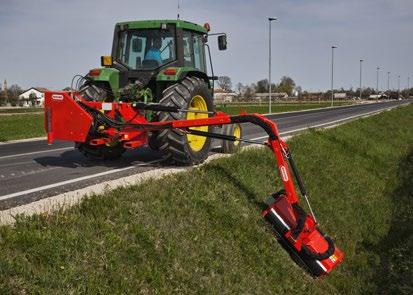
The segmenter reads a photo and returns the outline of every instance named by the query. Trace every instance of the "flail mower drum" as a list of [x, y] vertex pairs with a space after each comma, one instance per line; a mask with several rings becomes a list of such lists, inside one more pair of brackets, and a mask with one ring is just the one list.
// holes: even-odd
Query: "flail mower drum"
[[[49, 144], [55, 139], [67, 140], [82, 143], [88, 141], [90, 145], [99, 146], [109, 145], [116, 142], [121, 148], [133, 148], [148, 144], [148, 134], [170, 130], [182, 134], [222, 140], [224, 151], [231, 152], [238, 148], [241, 141], [252, 142], [241, 138], [241, 123], [250, 123], [260, 126], [268, 135], [268, 141], [264, 143], [274, 154], [284, 189], [277, 193], [273, 194], [267, 202], [268, 207], [261, 213], [272, 226], [281, 244], [288, 250], [295, 260], [306, 266], [307, 270], [314, 276], [321, 276], [327, 274], [342, 262], [344, 253], [335, 246], [331, 238], [321, 232], [308, 200], [304, 186], [290, 152], [286, 144], [280, 137], [275, 123], [267, 118], [259, 114], [243, 114], [231, 116], [221, 112], [213, 112], [201, 110], [185, 109], [175, 106], [152, 103], [130, 103], [114, 102], [110, 104], [105, 104], [98, 102], [89, 102], [77, 92], [45, 92], [45, 124]], [[188, 119], [166, 120], [155, 122], [145, 120], [144, 112], [148, 110], [159, 113], [190, 113], [207, 114], [203, 116], [193, 116]], [[311, 214], [307, 214], [300, 205], [291, 174], [290, 169], [298, 184], [301, 194], [307, 201]], [[199, 128], [204, 126], [211, 127], [222, 127], [222, 133], [210, 132], [210, 128]], [[117, 120], [117, 113], [128, 120], [124, 121]], [[94, 130], [94, 138], [90, 140], [90, 130]], [[103, 109], [110, 110], [106, 112], [99, 111]]]

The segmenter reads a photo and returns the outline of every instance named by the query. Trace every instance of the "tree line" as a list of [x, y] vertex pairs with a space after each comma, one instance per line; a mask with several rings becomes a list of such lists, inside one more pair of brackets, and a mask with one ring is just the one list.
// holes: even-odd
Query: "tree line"
[[[269, 93], [269, 84], [268, 79], [262, 79], [248, 85], [244, 85], [241, 83], [237, 83], [234, 90], [245, 99], [249, 99], [253, 97], [257, 93]], [[302, 92], [301, 87], [296, 85], [295, 81], [291, 77], [283, 76], [278, 83], [271, 83], [271, 93], [284, 93], [291, 97], [294, 93], [292, 92]], [[231, 78], [227, 76], [219, 76], [218, 79], [218, 86], [222, 89], [226, 91], [233, 91]]]
[[[301, 86], [296, 85], [296, 83], [291, 77], [283, 76], [278, 83], [271, 83], [271, 92], [275, 94], [286, 93], [289, 97], [293, 96], [299, 99], [308, 100], [327, 100], [331, 98], [331, 90], [316, 92], [311, 92], [303, 90]], [[218, 86], [222, 89], [229, 92], [235, 91], [237, 93], [240, 100], [249, 100], [253, 98], [256, 93], [269, 93], [269, 84], [268, 79], [262, 79], [250, 84], [244, 85], [241, 83], [237, 83], [234, 88], [230, 77], [226, 76], [220, 76], [218, 79]], [[377, 90], [371, 87], [362, 88], [361, 95], [361, 99], [368, 99], [372, 95], [385, 95], [385, 98], [396, 99], [400, 96], [407, 98], [413, 95], [413, 88], [408, 89], [404, 89], [399, 92], [395, 90], [381, 91], [377, 92]], [[352, 88], [346, 89], [342, 88], [338, 89], [334, 89], [334, 93], [345, 93], [347, 99], [358, 98], [360, 95], [360, 88]]]
[[1, 89], [0, 92], [0, 106], [4, 106], [8, 104], [12, 105], [13, 106], [17, 106], [19, 102], [19, 95], [23, 93], [24, 91], [19, 85], [15, 84], [13, 84], [5, 90], [6, 89]]

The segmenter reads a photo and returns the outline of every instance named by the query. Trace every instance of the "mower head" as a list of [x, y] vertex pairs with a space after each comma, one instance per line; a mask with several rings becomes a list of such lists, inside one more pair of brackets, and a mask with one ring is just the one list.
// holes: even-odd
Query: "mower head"
[[342, 251], [335, 246], [331, 238], [322, 232], [318, 227], [313, 217], [305, 212], [297, 202], [291, 203], [286, 196], [285, 191], [280, 192], [272, 195], [266, 202], [268, 206], [262, 213], [266, 220], [271, 224], [279, 242], [289, 253], [295, 262], [305, 267], [312, 275], [317, 277], [325, 275], [342, 262], [344, 255]]

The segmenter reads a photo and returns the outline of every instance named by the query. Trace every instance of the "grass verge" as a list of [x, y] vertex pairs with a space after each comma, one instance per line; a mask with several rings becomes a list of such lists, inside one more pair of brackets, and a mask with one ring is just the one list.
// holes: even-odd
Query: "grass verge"
[[[257, 105], [259, 104], [227, 104], [225, 105], [217, 105], [216, 108], [217, 110], [225, 112], [229, 114], [239, 114], [240, 112], [259, 113], [268, 113], [268, 104]], [[332, 103], [324, 102], [320, 103], [273, 103], [272, 108], [273, 113], [287, 112], [294, 111], [306, 110], [320, 108], [330, 107]], [[334, 106], [348, 105], [352, 104], [352, 102], [336, 102]]]
[[17, 139], [31, 138], [36, 137], [45, 136], [45, 132], [43, 126], [44, 118], [43, 114], [26, 114], [24, 115], [0, 116], [0, 141], [5, 141]]
[[323, 229], [332, 236], [346, 254], [345, 262], [324, 280], [314, 280], [297, 267], [275, 240], [270, 229], [259, 214], [260, 203], [279, 186], [273, 158], [269, 151], [260, 149], [241, 152], [233, 157], [214, 161], [190, 172], [170, 176], [160, 181], [149, 181], [141, 185], [107, 192], [104, 196], [95, 196], [64, 212], [27, 218], [19, 217], [14, 228], [7, 226], [0, 227], [0, 294], [48, 294], [194, 294], [411, 294], [413, 290], [412, 240], [413, 132], [411, 125], [413, 118], [413, 105], [350, 123], [334, 129], [315, 131], [293, 138], [289, 143], [308, 188], [315, 211]]
[[0, 114], [6, 114], [23, 113], [28, 113], [39, 112], [43, 112], [43, 108], [37, 107], [30, 107], [26, 108], [0, 108]]

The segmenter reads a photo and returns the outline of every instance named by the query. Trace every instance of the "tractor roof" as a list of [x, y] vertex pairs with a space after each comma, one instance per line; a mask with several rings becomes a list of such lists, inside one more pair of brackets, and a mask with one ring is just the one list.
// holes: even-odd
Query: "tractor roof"
[[167, 24], [175, 24], [177, 28], [180, 28], [187, 29], [200, 32], [205, 34], [208, 32], [207, 31], [204, 27], [197, 24], [181, 20], [144, 20], [140, 21], [129, 21], [117, 23], [116, 25], [127, 25], [131, 29], [157, 28], [160, 28], [161, 25], [166, 23]]

